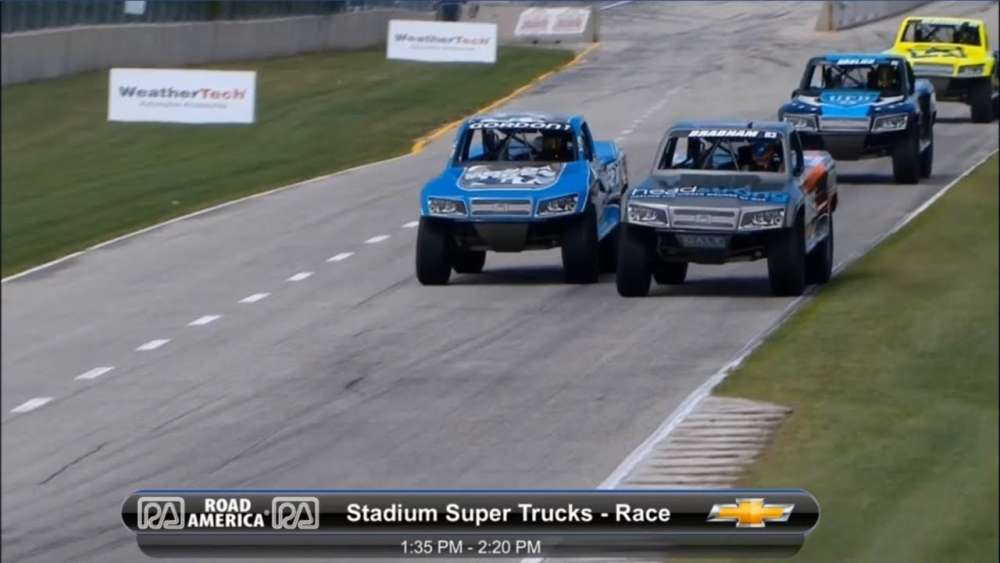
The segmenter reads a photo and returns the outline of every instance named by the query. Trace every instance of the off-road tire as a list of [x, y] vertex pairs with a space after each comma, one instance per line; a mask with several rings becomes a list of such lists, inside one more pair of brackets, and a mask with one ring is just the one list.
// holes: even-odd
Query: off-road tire
[[906, 130], [906, 136], [893, 148], [892, 159], [893, 176], [896, 183], [907, 184], [914, 184], [918, 182], [920, 175], [920, 161], [919, 138], [917, 126], [912, 126]]
[[805, 240], [803, 220], [800, 215], [790, 228], [782, 230], [769, 240], [767, 252], [768, 275], [772, 291], [776, 296], [797, 296], [802, 294], [805, 288]]
[[619, 295], [626, 297], [639, 297], [648, 295], [650, 289], [652, 274], [652, 260], [649, 235], [644, 229], [624, 224], [619, 227], [619, 244], [618, 261], [616, 275], [616, 285]]
[[447, 231], [442, 223], [421, 216], [418, 229], [416, 255], [416, 273], [418, 281], [424, 285], [442, 285], [447, 284], [452, 270], [452, 264], [450, 255], [451, 245]]
[[596, 214], [593, 206], [588, 204], [585, 210], [577, 220], [566, 230], [561, 249], [565, 280], [569, 283], [582, 284], [595, 283], [599, 276], [599, 243], [597, 235]]
[[832, 275], [834, 260], [834, 246], [833, 215], [828, 215], [829, 227], [829, 232], [826, 238], [815, 246], [807, 255], [806, 260], [805, 282], [808, 284], [825, 284], [831, 279]]
[[599, 267], [601, 273], [616, 273], [619, 242], [618, 239], [620, 231], [620, 226], [617, 226], [601, 240], [599, 244]]
[[968, 100], [970, 106], [971, 120], [976, 123], [987, 123], [992, 121], [995, 117], [995, 111], [992, 95], [992, 86], [991, 79], [987, 78], [976, 79], [970, 88]]
[[477, 274], [482, 272], [486, 258], [486, 251], [453, 251], [452, 262], [452, 266], [456, 273], [465, 274]]
[[658, 262], [653, 265], [652, 271], [655, 281], [661, 285], [675, 285], [684, 283], [688, 269], [688, 262]]

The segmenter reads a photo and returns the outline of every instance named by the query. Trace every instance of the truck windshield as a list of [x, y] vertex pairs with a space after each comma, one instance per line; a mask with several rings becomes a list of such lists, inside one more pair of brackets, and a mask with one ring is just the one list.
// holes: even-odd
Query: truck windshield
[[[694, 130], [690, 132], [681, 132], [669, 139], [658, 163], [658, 170], [687, 170], [733, 172], [785, 173], [785, 163], [783, 143], [781, 136], [773, 132], [750, 131]], [[748, 137], [752, 132], [757, 135]]]
[[508, 128], [494, 127], [470, 128], [466, 130], [459, 142], [457, 155], [459, 163], [508, 162], [568, 162], [576, 160], [576, 142], [571, 128], [567, 124], [564, 128]]
[[902, 61], [894, 59], [879, 61], [873, 59], [851, 58], [832, 61], [818, 60], [810, 64], [800, 86], [801, 93], [817, 96], [822, 90], [833, 89], [858, 89], [879, 91], [883, 97], [903, 95], [905, 82]]
[[901, 41], [917, 43], [941, 43], [974, 46], [980, 46], [980, 29], [978, 23], [970, 22], [937, 22], [925, 20], [913, 20], [907, 23]]

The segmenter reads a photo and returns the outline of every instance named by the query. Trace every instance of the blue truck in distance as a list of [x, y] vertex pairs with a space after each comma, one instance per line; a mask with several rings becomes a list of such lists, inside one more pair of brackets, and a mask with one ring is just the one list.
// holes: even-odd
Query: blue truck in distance
[[521, 112], [475, 116], [461, 125], [445, 170], [426, 184], [420, 194], [421, 214], [416, 249], [416, 275], [422, 285], [446, 285], [452, 272], [467, 274], [482, 272], [487, 252], [513, 252], [560, 247], [565, 278], [568, 283], [595, 283], [601, 271], [614, 271], [621, 195], [627, 185], [626, 157], [613, 141], [595, 141], [586, 120], [580, 115]]
[[894, 181], [898, 183], [914, 183], [931, 175], [933, 163], [933, 129], [936, 116], [936, 98], [933, 86], [929, 81], [916, 78], [909, 62], [902, 56], [889, 54], [843, 53], [815, 57], [809, 60], [799, 86], [792, 94], [792, 99], [779, 109], [778, 118], [791, 124], [798, 130], [805, 149], [827, 151], [837, 160], [855, 160], [891, 156]]

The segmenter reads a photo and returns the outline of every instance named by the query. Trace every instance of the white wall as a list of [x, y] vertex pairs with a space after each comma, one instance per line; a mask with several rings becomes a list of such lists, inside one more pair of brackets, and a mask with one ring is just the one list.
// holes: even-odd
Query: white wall
[[372, 10], [321, 16], [305, 16], [263, 20], [79, 26], [5, 34], [0, 38], [2, 53], [2, 84], [7, 85], [114, 67], [164, 67], [282, 56], [321, 50], [351, 50], [375, 47], [385, 43], [389, 19], [434, 19], [434, 12], [402, 10]]

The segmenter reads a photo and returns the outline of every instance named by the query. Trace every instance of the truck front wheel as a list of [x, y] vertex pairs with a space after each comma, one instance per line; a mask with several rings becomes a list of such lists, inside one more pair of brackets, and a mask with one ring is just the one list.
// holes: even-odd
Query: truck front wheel
[[920, 173], [920, 158], [919, 135], [916, 126], [911, 126], [906, 132], [904, 139], [900, 140], [893, 149], [892, 158], [893, 175], [896, 183], [913, 184], [918, 182]]
[[599, 275], [599, 243], [597, 235], [596, 213], [592, 205], [588, 205], [581, 217], [569, 227], [564, 237], [561, 250], [565, 278], [568, 283], [585, 284], [597, 282]]
[[989, 78], [974, 79], [975, 80], [969, 92], [969, 103], [971, 107], [971, 121], [978, 123], [987, 123], [992, 121], [994, 117], [994, 106], [992, 98], [992, 84]]
[[797, 296], [802, 294], [805, 288], [805, 241], [803, 220], [800, 215], [796, 220], [792, 227], [775, 234], [768, 244], [767, 254], [768, 274], [772, 291], [775, 295], [784, 296]]
[[453, 258], [453, 267], [456, 273], [467, 274], [476, 274], [482, 272], [486, 258], [486, 251], [467, 251], [455, 251]]
[[451, 273], [452, 265], [450, 258], [450, 243], [447, 231], [442, 223], [421, 216], [418, 229], [416, 256], [416, 273], [419, 282], [424, 285], [442, 285], [447, 284]]
[[674, 285], [684, 283], [688, 269], [688, 262], [658, 262], [653, 267], [653, 276], [656, 282], [661, 285]]
[[638, 297], [648, 295], [650, 287], [652, 274], [651, 253], [647, 233], [643, 229], [624, 224], [619, 226], [619, 247], [616, 280], [617, 292], [624, 297]]
[[806, 283], [813, 284], [825, 284], [831, 279], [834, 259], [834, 247], [833, 214], [828, 215], [829, 227], [828, 235], [809, 252], [806, 259]]

